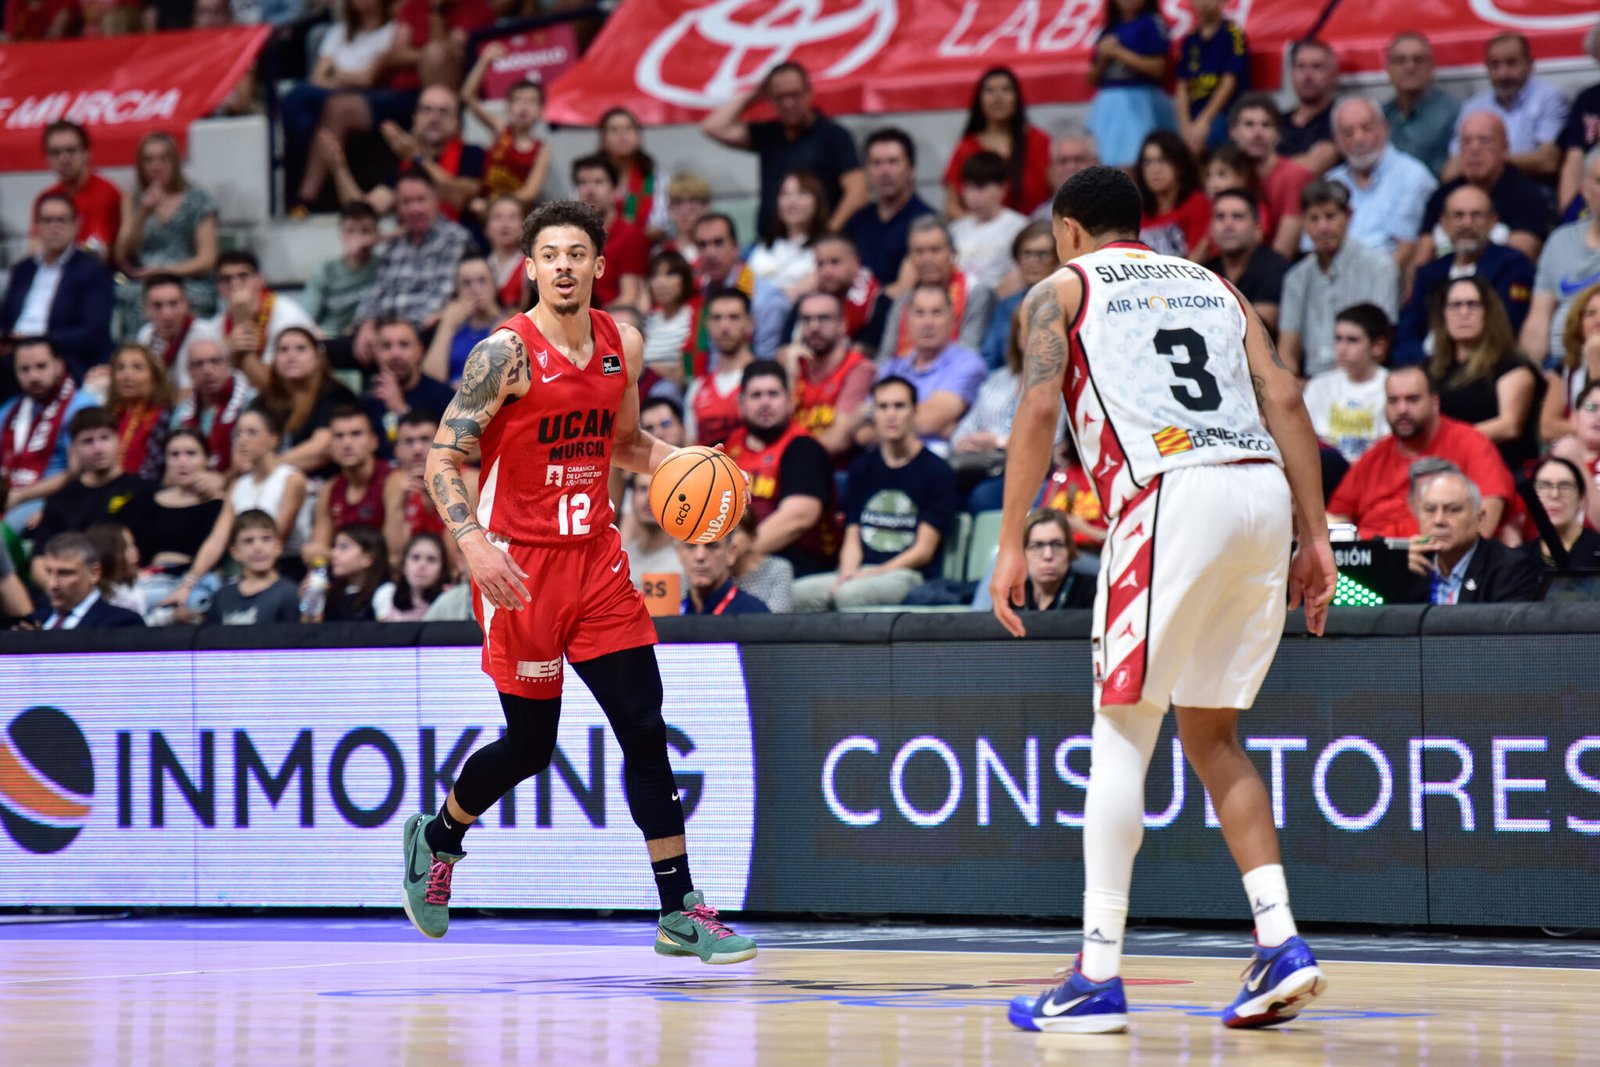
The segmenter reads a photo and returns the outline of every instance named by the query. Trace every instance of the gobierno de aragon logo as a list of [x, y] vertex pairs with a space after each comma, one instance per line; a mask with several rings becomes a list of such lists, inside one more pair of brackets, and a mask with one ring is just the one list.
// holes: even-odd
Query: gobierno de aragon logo
[[0, 737], [0, 823], [19, 846], [32, 853], [47, 854], [60, 851], [70, 845], [87, 822], [93, 805], [94, 769], [89, 744], [74, 720], [57, 708], [37, 705], [18, 714]]

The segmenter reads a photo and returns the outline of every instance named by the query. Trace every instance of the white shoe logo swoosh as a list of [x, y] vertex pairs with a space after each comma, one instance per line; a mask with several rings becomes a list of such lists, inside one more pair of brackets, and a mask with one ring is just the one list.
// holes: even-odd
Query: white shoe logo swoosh
[[1247, 992], [1255, 993], [1258, 989], [1271, 967], [1263, 966], [1258, 973], [1249, 980], [1246, 985]]
[[1039, 1008], [1044, 1015], [1052, 1017], [1061, 1015], [1089, 999], [1089, 995], [1082, 995], [1068, 1002], [1058, 1004], [1048, 998]]
[[547, 384], [552, 381], [560, 377], [560, 373], [547, 376], [541, 375], [542, 382]]

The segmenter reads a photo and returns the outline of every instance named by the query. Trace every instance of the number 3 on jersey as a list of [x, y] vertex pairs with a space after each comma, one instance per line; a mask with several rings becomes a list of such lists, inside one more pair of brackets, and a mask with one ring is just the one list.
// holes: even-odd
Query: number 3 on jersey
[[[1170, 387], [1173, 396], [1189, 410], [1204, 412], [1217, 411], [1223, 399], [1215, 376], [1206, 369], [1209, 353], [1203, 337], [1194, 328], [1156, 330], [1154, 340], [1156, 351], [1168, 359], [1174, 374], [1183, 381]], [[1185, 358], [1180, 362], [1172, 359], [1180, 352]]]
[[591, 528], [587, 521], [591, 505], [590, 497], [583, 493], [561, 495], [558, 501], [558, 531], [561, 536], [582, 536], [591, 533]]

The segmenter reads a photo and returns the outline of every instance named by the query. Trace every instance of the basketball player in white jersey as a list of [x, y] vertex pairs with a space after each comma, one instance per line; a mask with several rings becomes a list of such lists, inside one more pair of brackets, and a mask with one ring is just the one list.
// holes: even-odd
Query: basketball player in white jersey
[[1182, 748], [1212, 797], [1255, 918], [1257, 946], [1242, 991], [1223, 1017], [1228, 1027], [1269, 1027], [1292, 1017], [1325, 988], [1325, 979], [1292, 920], [1268, 793], [1235, 736], [1238, 711], [1251, 706], [1275, 655], [1286, 609], [1304, 603], [1309, 631], [1321, 635], [1337, 581], [1323, 504], [1317, 442], [1294, 375], [1282, 364], [1256, 311], [1228, 283], [1190, 261], [1157, 254], [1138, 241], [1141, 201], [1134, 183], [1119, 170], [1095, 166], [1067, 179], [1053, 202], [1053, 230], [1064, 268], [1032, 289], [1024, 306], [1024, 391], [1008, 449], [1001, 546], [991, 584], [995, 615], [1017, 637], [1025, 632], [1013, 606], [1024, 602], [1023, 520], [1049, 465], [1057, 413], [1064, 393], [1077, 447], [1110, 523], [1102, 558], [1093, 632], [1096, 710], [1083, 836], [1085, 864], [1084, 931], [1081, 954], [1068, 979], [1039, 997], [1018, 997], [1009, 1017], [1021, 1029], [1089, 1033], [1125, 1030], [1127, 1009], [1119, 973], [1133, 863], [1143, 834], [1144, 778], [1168, 705], [1174, 705]]

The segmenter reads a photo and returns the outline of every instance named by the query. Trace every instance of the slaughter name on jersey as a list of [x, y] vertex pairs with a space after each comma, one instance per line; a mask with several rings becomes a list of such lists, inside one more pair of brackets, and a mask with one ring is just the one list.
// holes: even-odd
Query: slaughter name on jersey
[[1079, 453], [1109, 519], [1119, 515], [1127, 501], [1161, 472], [1189, 466], [1263, 459], [1282, 465], [1281, 455], [1261, 419], [1243, 345], [1247, 318], [1237, 297], [1215, 274], [1187, 260], [1161, 255], [1136, 242], [1117, 242], [1068, 264], [1084, 282], [1083, 302], [1076, 321], [1070, 324], [1068, 360], [1062, 389]]

